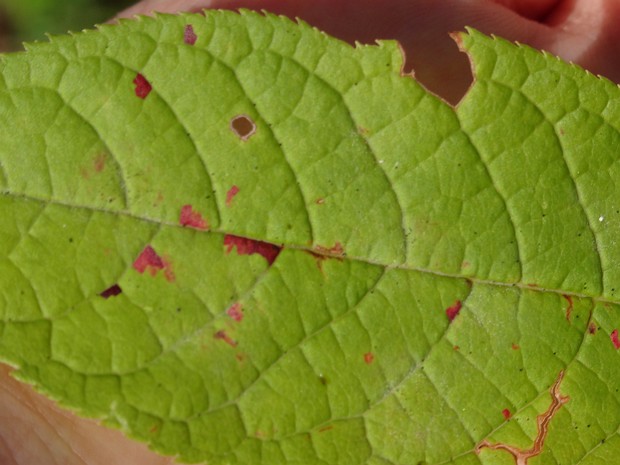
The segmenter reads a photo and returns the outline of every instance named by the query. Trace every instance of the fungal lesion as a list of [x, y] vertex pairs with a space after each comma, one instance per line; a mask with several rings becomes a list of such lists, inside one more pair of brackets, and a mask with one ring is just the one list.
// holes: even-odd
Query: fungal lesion
[[493, 450], [502, 450], [508, 452], [513, 456], [516, 465], [527, 465], [530, 458], [537, 456], [542, 452], [547, 435], [550, 423], [553, 418], [562, 406], [569, 401], [569, 397], [565, 396], [560, 393], [560, 385], [564, 376], [565, 371], [560, 371], [557, 378], [551, 387], [550, 392], [552, 400], [548, 409], [543, 413], [537, 416], [537, 426], [538, 432], [531, 448], [527, 449], [522, 449], [503, 443], [491, 443], [486, 439], [477, 445], [476, 452], [478, 454], [485, 448]]
[[256, 133], [257, 128], [255, 123], [249, 116], [244, 114], [240, 114], [232, 118], [230, 124], [231, 129], [242, 141], [246, 141]]

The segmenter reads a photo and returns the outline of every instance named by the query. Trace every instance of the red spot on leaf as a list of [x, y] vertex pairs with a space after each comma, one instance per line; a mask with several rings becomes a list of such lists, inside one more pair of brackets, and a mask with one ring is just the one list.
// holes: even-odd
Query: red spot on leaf
[[237, 346], [237, 342], [230, 337], [226, 332], [225, 330], [220, 330], [215, 333], [214, 336], [215, 339], [221, 340], [226, 343], [232, 347], [236, 347]]
[[159, 270], [163, 270], [165, 278], [170, 282], [175, 281], [175, 276], [171, 268], [171, 263], [167, 260], [161, 258], [150, 245], [147, 245], [140, 254], [133, 264], [133, 268], [141, 274], [148, 270], [151, 276], [156, 276]]
[[610, 335], [610, 338], [616, 350], [620, 349], [620, 341], [618, 335], [618, 329], [614, 329]]
[[281, 247], [274, 244], [233, 235], [225, 235], [224, 240], [224, 244], [227, 248], [226, 252], [230, 253], [235, 246], [239, 255], [247, 255], [258, 254], [264, 257], [267, 261], [269, 265], [272, 265], [281, 251]]
[[597, 327], [595, 323], [591, 322], [588, 327], [588, 330], [589, 334], [593, 335], [596, 334], [598, 328]]
[[570, 321], [571, 314], [574, 307], [573, 302], [572, 296], [563, 294], [562, 296], [568, 303], [568, 305], [566, 309], [566, 321]]
[[512, 415], [509, 409], [504, 409], [503, 411], [502, 409], [502, 414], [506, 421], [510, 419]]
[[226, 206], [230, 207], [235, 196], [238, 194], [239, 190], [238, 186], [234, 185], [228, 190], [226, 197]]
[[155, 275], [157, 271], [164, 268], [164, 263], [161, 258], [149, 244], [143, 250], [135, 261], [134, 260], [133, 266], [138, 272], [142, 274], [148, 269], [150, 269], [151, 274]]
[[105, 299], [116, 296], [122, 293], [122, 289], [121, 288], [118, 284], [113, 285], [102, 292], [99, 295]]
[[368, 352], [364, 354], [364, 362], [369, 365], [373, 363], [374, 359], [375, 358], [373, 353], [372, 352]]
[[244, 314], [243, 313], [241, 304], [237, 302], [232, 305], [232, 306], [228, 308], [226, 312], [229, 317], [238, 322], [242, 322]]
[[191, 205], [184, 205], [181, 210], [180, 217], [179, 221], [182, 226], [187, 226], [192, 228], [201, 230], [205, 230], [209, 229], [209, 224], [202, 216], [199, 212], [195, 211]]
[[197, 39], [197, 37], [194, 31], [193, 26], [189, 24], [185, 26], [184, 33], [184, 43], [188, 44], [189, 45], [194, 45]]
[[450, 322], [454, 320], [459, 313], [462, 307], [462, 302], [458, 299], [452, 306], [448, 307], [445, 311], [448, 318]]
[[148, 96], [152, 89], [151, 85], [148, 81], [143, 75], [138, 73], [133, 81], [135, 85], [135, 94], [140, 98], [144, 99]]

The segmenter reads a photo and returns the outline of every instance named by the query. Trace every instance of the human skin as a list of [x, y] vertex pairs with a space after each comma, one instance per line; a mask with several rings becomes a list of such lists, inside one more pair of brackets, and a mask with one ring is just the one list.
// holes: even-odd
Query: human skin
[[[430, 90], [453, 104], [458, 104], [472, 80], [467, 58], [461, 53], [447, 33], [472, 26], [488, 34], [493, 34], [534, 46], [581, 65], [595, 74], [600, 74], [620, 83], [620, 29], [616, 25], [620, 7], [620, 0], [314, 0], [146, 0], [123, 12], [119, 16], [129, 17], [135, 14], [147, 14], [154, 10], [162, 12], [199, 11], [205, 8], [240, 8], [263, 9], [293, 17], [299, 17], [331, 34], [350, 42], [372, 43], [376, 39], [398, 39], [402, 45], [406, 58], [406, 69], [414, 69], [415, 77]], [[31, 388], [10, 379], [8, 367], [0, 366], [0, 465], [107, 465], [112, 464], [135, 465], [161, 465], [175, 463], [172, 459], [158, 456], [144, 446], [88, 420], [77, 418], [35, 393]]]

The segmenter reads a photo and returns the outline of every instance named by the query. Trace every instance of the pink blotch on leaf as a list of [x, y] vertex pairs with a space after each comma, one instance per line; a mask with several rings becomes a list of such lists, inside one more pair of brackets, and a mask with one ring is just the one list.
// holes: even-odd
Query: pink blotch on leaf
[[459, 313], [462, 307], [462, 302], [458, 299], [452, 306], [448, 307], [445, 311], [448, 318], [451, 323], [456, 317]]
[[373, 363], [374, 359], [374, 355], [372, 352], [368, 352], [364, 354], [364, 362], [369, 365]]
[[270, 266], [274, 263], [282, 248], [274, 244], [228, 234], [224, 236], [224, 244], [227, 248], [226, 253], [230, 253], [235, 246], [239, 255], [247, 255], [258, 254], [264, 257]]
[[614, 329], [610, 335], [610, 338], [616, 350], [620, 349], [620, 342], [618, 334], [618, 329]]
[[226, 312], [229, 317], [238, 322], [241, 322], [243, 319], [243, 313], [242, 306], [241, 304], [237, 302], [232, 305], [228, 308]]
[[191, 205], [184, 205], [181, 210], [180, 217], [179, 221], [182, 226], [186, 226], [197, 229], [201, 230], [205, 230], [209, 229], [209, 224], [202, 216], [199, 212], [195, 211]]
[[197, 39], [197, 37], [195, 33], [192, 25], [189, 24], [185, 26], [184, 33], [184, 43], [188, 44], [189, 45], [194, 45]]
[[237, 342], [230, 337], [226, 332], [225, 330], [220, 330], [215, 333], [214, 336], [215, 339], [220, 340], [226, 343], [232, 347], [236, 347], [237, 346]]
[[238, 186], [234, 185], [228, 190], [228, 191], [226, 195], [226, 206], [230, 207], [235, 196], [238, 194], [239, 190]]
[[111, 297], [114, 297], [122, 293], [122, 289], [121, 288], [118, 284], [113, 285], [102, 292], [99, 295], [105, 299], [107, 299]]
[[144, 99], [148, 96], [152, 89], [151, 85], [148, 81], [143, 75], [138, 73], [133, 81], [135, 85], [135, 94], [140, 98]]
[[512, 415], [509, 409], [504, 409], [503, 411], [502, 409], [502, 414], [506, 421], [510, 419]]

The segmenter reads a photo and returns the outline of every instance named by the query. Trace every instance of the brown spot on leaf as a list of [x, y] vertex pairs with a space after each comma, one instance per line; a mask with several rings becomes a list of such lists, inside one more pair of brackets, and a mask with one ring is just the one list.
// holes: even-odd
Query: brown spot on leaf
[[172, 283], [176, 280], [176, 277], [172, 269], [172, 263], [165, 257], [163, 258], [162, 259], [164, 264], [163, 273], [164, 271], [164, 276], [166, 280]]
[[574, 307], [572, 296], [564, 294], [561, 296], [566, 300], [568, 304], [566, 310], [566, 320], [569, 321]]
[[593, 322], [591, 322], [588, 327], [588, 330], [589, 334], [593, 335], [596, 334], [597, 330], [598, 329], [596, 324]]
[[114, 297], [122, 293], [122, 289], [121, 288], [118, 284], [114, 284], [105, 290], [100, 293], [99, 295], [105, 299], [107, 299], [111, 297]]
[[618, 333], [618, 329], [614, 329], [610, 335], [610, 338], [616, 350], [620, 349], [620, 342]]
[[519, 350], [520, 348], [521, 347], [517, 344], [516, 343], [512, 343], [511, 346], [512, 350]]
[[135, 93], [139, 98], [144, 99], [148, 96], [152, 89], [151, 85], [148, 81], [142, 74], [138, 73], [133, 81], [135, 85]]
[[236, 347], [238, 343], [234, 340], [227, 334], [225, 330], [220, 330], [215, 333], [214, 336], [215, 339], [220, 340], [226, 343], [232, 347]]
[[226, 207], [230, 207], [235, 196], [239, 193], [239, 189], [237, 185], [233, 185], [228, 191], [226, 195]]
[[319, 198], [314, 202], [318, 205], [323, 205], [325, 203], [325, 199], [323, 198]]
[[314, 250], [317, 254], [330, 256], [338, 258], [343, 258], [345, 255], [344, 248], [340, 242], [336, 242], [332, 247], [328, 248], [320, 245], [316, 246]]
[[374, 359], [375, 358], [373, 353], [372, 352], [368, 352], [364, 354], [364, 362], [369, 365], [373, 363]]
[[547, 436], [550, 422], [561, 407], [569, 401], [569, 397], [561, 394], [559, 388], [565, 372], [561, 370], [550, 390], [552, 401], [547, 411], [537, 416], [537, 425], [538, 433], [531, 448], [527, 449], [522, 449], [502, 443], [498, 443], [492, 444], [486, 439], [477, 445], [475, 450], [478, 455], [482, 449], [487, 448], [493, 450], [505, 450], [513, 456], [516, 465], [527, 465], [529, 459], [540, 454], [544, 446], [544, 442]]
[[244, 313], [243, 315], [242, 305], [238, 302], [236, 302], [228, 308], [226, 312], [229, 317], [238, 322], [241, 322], [243, 319]]
[[447, 317], [450, 322], [452, 322], [456, 317], [459, 313], [462, 307], [462, 302], [458, 299], [452, 306], [448, 307], [445, 311]]
[[198, 211], [195, 211], [191, 205], [184, 205], [181, 210], [179, 221], [182, 226], [187, 226], [192, 228], [201, 230], [205, 230], [209, 229], [209, 225], [207, 221], [202, 216]]
[[94, 165], [93, 167], [95, 172], [98, 173], [102, 172], [105, 167], [106, 159], [106, 155], [103, 153], [99, 153], [96, 157], [94, 161]]
[[264, 257], [267, 261], [269, 265], [272, 265], [281, 251], [282, 247], [269, 243], [228, 234], [224, 238], [224, 244], [227, 248], [226, 252], [230, 253], [234, 247], [239, 255], [247, 255], [258, 254]]
[[230, 123], [230, 128], [241, 140], [246, 141], [256, 132], [256, 126], [252, 119], [247, 115], [238, 115], [233, 118]]
[[184, 33], [184, 43], [190, 45], [194, 45], [197, 39], [197, 37], [191, 24], [189, 24], [185, 26]]
[[325, 426], [319, 429], [318, 432], [321, 433], [332, 430], [335, 427], [332, 425], [327, 425], [329, 426]]

